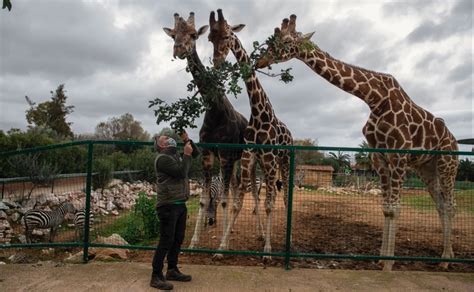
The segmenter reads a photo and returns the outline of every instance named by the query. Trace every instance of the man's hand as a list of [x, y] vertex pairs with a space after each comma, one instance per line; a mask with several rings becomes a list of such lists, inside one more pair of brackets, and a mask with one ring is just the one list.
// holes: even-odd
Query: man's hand
[[190, 142], [189, 141], [187, 142], [186, 143], [184, 147], [184, 155], [186, 155], [191, 156], [193, 151], [193, 149]]
[[181, 133], [180, 132], [180, 136], [184, 143], [188, 142], [189, 138], [187, 132], [185, 131]]

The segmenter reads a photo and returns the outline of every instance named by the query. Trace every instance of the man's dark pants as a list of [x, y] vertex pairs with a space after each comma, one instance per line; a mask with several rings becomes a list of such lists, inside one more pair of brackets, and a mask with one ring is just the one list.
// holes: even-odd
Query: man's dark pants
[[168, 270], [176, 268], [181, 245], [184, 239], [185, 233], [187, 213], [187, 208], [185, 204], [172, 204], [166, 205], [157, 208], [157, 212], [160, 222], [160, 236], [159, 243], [155, 252], [152, 265], [154, 275], [162, 275], [164, 259], [167, 255], [168, 265]]

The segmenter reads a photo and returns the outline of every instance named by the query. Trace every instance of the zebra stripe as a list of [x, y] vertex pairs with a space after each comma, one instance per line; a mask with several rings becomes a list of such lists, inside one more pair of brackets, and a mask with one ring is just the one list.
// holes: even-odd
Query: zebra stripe
[[220, 176], [213, 176], [211, 181], [210, 192], [210, 198], [216, 200], [219, 198], [220, 198], [220, 194], [222, 194], [224, 190], [224, 185], [223, 178]]
[[50, 243], [53, 240], [55, 231], [64, 220], [66, 213], [74, 214], [75, 210], [74, 206], [69, 202], [64, 202], [57, 208], [51, 211], [32, 209], [26, 212], [24, 216], [25, 230], [26, 239], [30, 244], [31, 240], [31, 234], [35, 228], [51, 228], [50, 237]]
[[[86, 211], [85, 209], [81, 209], [76, 212], [74, 217], [74, 221], [75, 231], [76, 241], [78, 241], [82, 239], [83, 232], [84, 230], [86, 215]], [[93, 225], [94, 223], [94, 217], [93, 213], [89, 213], [89, 226]]]

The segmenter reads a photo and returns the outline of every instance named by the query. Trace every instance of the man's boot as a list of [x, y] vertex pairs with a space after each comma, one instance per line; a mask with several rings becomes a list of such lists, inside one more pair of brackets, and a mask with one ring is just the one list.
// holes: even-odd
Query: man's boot
[[165, 280], [164, 276], [161, 274], [162, 275], [156, 274], [152, 274], [152, 277], [150, 282], [150, 286], [158, 289], [165, 290], [171, 290], [173, 289], [173, 285]]
[[167, 273], [166, 274], [166, 279], [170, 281], [175, 281], [188, 282], [192, 280], [192, 279], [191, 275], [186, 275], [180, 272], [178, 268], [176, 267], [174, 268], [168, 269]]

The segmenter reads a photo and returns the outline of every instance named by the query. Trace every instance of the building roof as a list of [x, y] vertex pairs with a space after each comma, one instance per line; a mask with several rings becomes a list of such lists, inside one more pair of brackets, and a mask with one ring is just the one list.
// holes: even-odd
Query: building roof
[[332, 166], [328, 165], [297, 165], [296, 168], [298, 170], [306, 170], [315, 171], [330, 172], [334, 172], [334, 168]]

